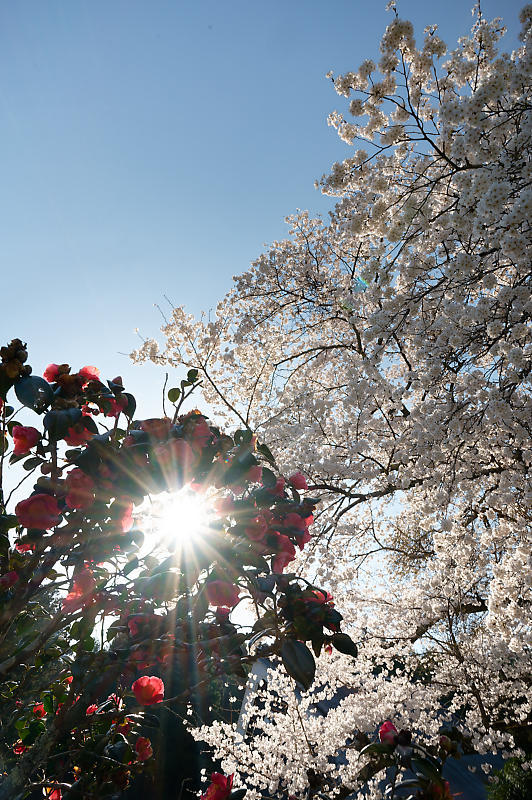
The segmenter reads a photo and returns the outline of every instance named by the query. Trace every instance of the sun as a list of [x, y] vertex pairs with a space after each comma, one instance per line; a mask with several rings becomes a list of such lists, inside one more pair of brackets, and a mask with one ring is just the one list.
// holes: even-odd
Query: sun
[[145, 536], [145, 545], [149, 550], [160, 549], [175, 550], [178, 544], [181, 548], [203, 537], [207, 532], [212, 516], [212, 509], [206, 497], [186, 487], [177, 492], [165, 492], [147, 498], [140, 509], [141, 523]]

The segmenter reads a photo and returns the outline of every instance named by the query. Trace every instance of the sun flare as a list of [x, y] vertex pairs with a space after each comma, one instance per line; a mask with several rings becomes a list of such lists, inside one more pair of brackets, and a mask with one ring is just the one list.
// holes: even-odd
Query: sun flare
[[201, 537], [207, 529], [212, 516], [212, 511], [206, 498], [188, 489], [183, 489], [178, 492], [165, 492], [151, 498], [147, 498], [145, 508], [141, 509], [143, 530], [145, 534], [145, 543], [150, 550], [159, 547], [167, 549], [175, 549], [176, 544], [183, 546]]

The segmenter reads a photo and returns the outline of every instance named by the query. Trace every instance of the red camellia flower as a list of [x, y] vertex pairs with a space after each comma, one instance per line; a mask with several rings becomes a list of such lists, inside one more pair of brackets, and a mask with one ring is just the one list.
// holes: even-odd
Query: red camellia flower
[[259, 465], [255, 465], [250, 468], [246, 474], [246, 480], [253, 483], [260, 483], [262, 480], [262, 467]]
[[33, 707], [33, 714], [37, 716], [38, 718], [42, 718], [45, 717], [47, 712], [45, 711], [43, 703], [36, 703]]
[[140, 424], [140, 429], [157, 441], [161, 441], [166, 439], [172, 425], [171, 420], [165, 417], [166, 418], [153, 418], [145, 420]]
[[27, 747], [23, 744], [21, 739], [20, 739], [15, 742], [15, 743], [13, 747], [13, 751], [15, 755], [20, 755], [26, 751]]
[[75, 467], [66, 477], [66, 486], [67, 490], [66, 503], [71, 509], [85, 509], [91, 506], [95, 500], [94, 487], [94, 481], [80, 469]]
[[285, 482], [285, 478], [281, 477], [277, 479], [275, 486], [269, 489], [268, 491], [275, 496], [282, 497], [284, 496]]
[[294, 489], [299, 490], [304, 490], [308, 489], [307, 481], [304, 475], [299, 471], [289, 477], [288, 481], [292, 485]]
[[60, 373], [60, 365], [53, 363], [48, 365], [44, 371], [43, 376], [49, 383], [53, 383], [57, 381]]
[[105, 416], [109, 417], [113, 417], [117, 418], [128, 405], [128, 399], [122, 395], [115, 398], [110, 398], [106, 399], [106, 405], [104, 411]]
[[92, 715], [97, 711], [98, 707], [98, 705], [94, 704], [92, 704], [88, 706], [86, 710], [86, 715]]
[[25, 455], [37, 444], [41, 437], [40, 433], [36, 428], [29, 426], [21, 426], [15, 425], [12, 430], [12, 434], [14, 442], [14, 455]]
[[213, 773], [211, 776], [211, 782], [205, 793], [202, 796], [201, 800], [228, 800], [232, 790], [233, 782], [233, 774], [228, 776], [218, 773]]
[[96, 367], [92, 366], [86, 366], [79, 370], [78, 375], [84, 379], [84, 383], [87, 383], [92, 380], [99, 380], [100, 371]]
[[262, 541], [267, 533], [268, 526], [265, 520], [262, 516], [257, 516], [252, 519], [250, 524], [245, 529], [246, 536], [253, 541]]
[[219, 580], [215, 580], [208, 583], [206, 589], [208, 599], [211, 606], [221, 606], [231, 608], [237, 605], [239, 601], [239, 587], [231, 583]]
[[278, 534], [276, 545], [277, 552], [272, 563], [272, 568], [274, 572], [283, 572], [284, 568], [292, 561], [294, 560], [296, 554], [295, 547], [289, 537], [283, 534]]
[[10, 588], [19, 581], [19, 574], [15, 571], [11, 571], [0, 576], [0, 590], [6, 590]]
[[148, 759], [153, 755], [153, 751], [150, 739], [145, 737], [139, 737], [136, 742], [135, 747], [136, 754], [139, 761], [144, 761]]
[[50, 800], [62, 800], [62, 794], [60, 789], [59, 788], [55, 789], [48, 788], [47, 790], [46, 788], [46, 797]]
[[396, 742], [396, 737], [398, 733], [397, 729], [391, 721], [387, 719], [380, 727], [378, 733], [380, 741], [385, 744], [389, 744], [394, 745]]
[[164, 697], [164, 684], [162, 680], [155, 676], [142, 676], [133, 683], [131, 687], [137, 701], [141, 705], [152, 705], [163, 701]]
[[56, 498], [47, 494], [35, 494], [24, 500], [19, 502], [15, 508], [15, 513], [21, 525], [26, 528], [31, 529], [48, 530], [56, 526], [59, 522], [61, 518], [61, 513], [57, 504]]
[[82, 420], [68, 429], [68, 435], [64, 437], [65, 443], [72, 447], [76, 447], [85, 444], [95, 435], [85, 427], [83, 420]]
[[86, 567], [75, 575], [72, 587], [66, 597], [63, 601], [62, 606], [63, 611], [69, 613], [82, 607], [93, 601], [93, 595], [96, 584], [92, 571]]

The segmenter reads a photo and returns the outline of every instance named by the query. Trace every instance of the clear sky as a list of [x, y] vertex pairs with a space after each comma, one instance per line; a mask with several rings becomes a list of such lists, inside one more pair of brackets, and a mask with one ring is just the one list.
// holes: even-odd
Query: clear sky
[[[329, 112], [344, 105], [324, 76], [329, 69], [339, 72], [357, 68], [365, 58], [378, 56], [378, 43], [390, 16], [384, 10], [386, 0], [268, 0], [17, 0], [0, 2], [0, 270], [2, 277], [1, 340], [17, 336], [28, 341], [34, 372], [41, 372], [49, 361], [99, 365], [107, 378], [122, 373], [127, 386], [156, 413], [164, 375], [154, 367], [133, 367], [124, 355], [139, 344], [133, 329], [155, 337], [162, 322], [154, 304], [164, 305], [164, 294], [194, 313], [212, 307], [230, 286], [232, 275], [242, 272], [268, 241], [285, 237], [284, 217], [299, 207], [326, 213], [330, 202], [314, 190], [314, 180], [350, 150], [325, 123]], [[471, 27], [470, 0], [398, 0], [399, 15], [413, 20], [419, 42], [425, 26], [436, 22], [449, 47]], [[503, 16], [508, 29], [507, 49], [517, 46], [519, 1], [482, 0], [485, 17]]]

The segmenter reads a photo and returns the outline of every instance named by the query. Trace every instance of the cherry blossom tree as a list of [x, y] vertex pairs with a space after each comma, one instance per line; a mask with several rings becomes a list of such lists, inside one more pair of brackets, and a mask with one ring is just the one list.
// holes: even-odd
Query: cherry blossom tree
[[[170, 365], [193, 364], [202, 374], [205, 398], [221, 417], [249, 428], [267, 440], [281, 469], [297, 460], [322, 503], [312, 542], [297, 563], [301, 574], [325, 584], [350, 612], [350, 633], [360, 648], [356, 662], [344, 656], [319, 659], [323, 696], [332, 700], [343, 686], [350, 692], [324, 719], [311, 714], [316, 695], [296, 703], [283, 676], [273, 676], [260, 736], [241, 742], [235, 728], [201, 730], [201, 736], [217, 747], [227, 769], [241, 768], [257, 791], [343, 791], [369, 780], [366, 740], [386, 717], [428, 747], [522, 755], [531, 751], [531, 515], [530, 466], [532, 459], [530, 214], [532, 207], [531, 164], [531, 5], [521, 10], [521, 47], [511, 54], [498, 52], [502, 21], [486, 21], [477, 6], [472, 31], [451, 51], [431, 26], [417, 45], [411, 22], [400, 19], [391, 3], [393, 17], [381, 41], [379, 62], [365, 61], [358, 70], [330, 78], [344, 105], [328, 121], [354, 152], [318, 182], [323, 192], [335, 199], [327, 222], [303, 212], [289, 218], [289, 239], [275, 243], [239, 277], [212, 317], [197, 320], [175, 307], [162, 350], [150, 339], [132, 357]], [[274, 709], [277, 695], [283, 695], [293, 727], [306, 730], [304, 739], [293, 737]], [[371, 790], [377, 796], [378, 771]]]

